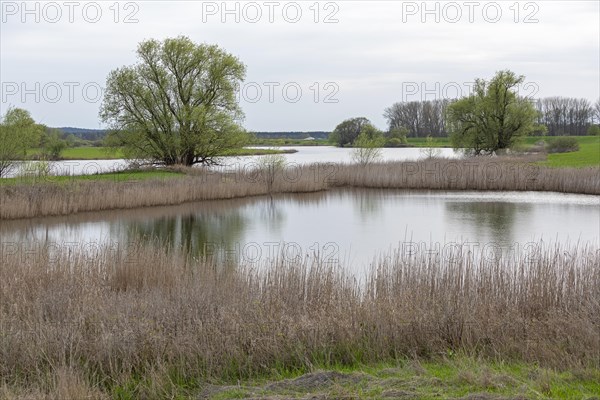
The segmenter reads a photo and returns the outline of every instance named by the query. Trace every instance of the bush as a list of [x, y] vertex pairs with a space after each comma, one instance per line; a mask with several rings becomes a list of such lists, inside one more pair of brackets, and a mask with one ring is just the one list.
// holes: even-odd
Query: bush
[[600, 136], [600, 125], [590, 125], [587, 131], [587, 135], [594, 136]]
[[386, 147], [404, 147], [406, 144], [406, 140], [403, 141], [402, 139], [398, 138], [391, 138], [386, 141]]
[[579, 150], [579, 145], [576, 138], [570, 137], [560, 137], [548, 140], [546, 147], [548, 153], [558, 153], [573, 152]]

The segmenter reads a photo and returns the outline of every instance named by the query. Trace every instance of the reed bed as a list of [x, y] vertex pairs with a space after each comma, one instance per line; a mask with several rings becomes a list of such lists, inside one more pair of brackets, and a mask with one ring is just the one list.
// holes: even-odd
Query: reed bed
[[74, 179], [64, 183], [44, 183], [8, 185], [0, 185], [0, 219], [30, 218], [44, 216], [71, 215], [79, 212], [175, 205], [196, 201], [239, 198], [263, 195], [274, 192], [290, 193], [319, 191], [326, 189], [326, 184], [313, 178], [307, 173], [300, 173], [298, 177], [287, 178], [279, 171], [277, 180], [269, 183], [264, 175], [256, 171], [247, 172], [223, 173], [187, 168], [182, 168], [178, 170], [187, 172], [185, 176], [163, 179], [152, 179], [137, 181], [82, 181]]
[[311, 370], [313, 366], [351, 365], [402, 359], [439, 357], [453, 351], [496, 360], [520, 360], [557, 368], [600, 367], [600, 252], [590, 248], [545, 247], [536, 257], [520, 260], [477, 261], [462, 253], [450, 260], [424, 256], [405, 256], [401, 251], [382, 258], [360, 282], [338, 265], [325, 265], [317, 261], [290, 263], [276, 261], [259, 269], [192, 259], [175, 250], [167, 251], [159, 246], [143, 248], [132, 258], [108, 248], [91, 254], [74, 251], [57, 257], [17, 253], [3, 254], [0, 270], [0, 393], [34, 393], [57, 397], [97, 398], [117, 394], [119, 388], [133, 385], [137, 398], [168, 396], [170, 387], [212, 379], [234, 381], [275, 371]]
[[346, 165], [336, 170], [336, 184], [348, 187], [447, 190], [515, 191], [547, 191], [578, 194], [600, 195], [600, 169], [595, 167], [578, 169], [572, 168], [556, 169], [523, 162], [513, 159], [474, 158], [463, 160], [435, 159], [416, 162], [383, 163], [371, 164], [365, 168], [358, 165]]
[[0, 219], [12, 219], [75, 214], [81, 212], [173, 205], [204, 200], [227, 199], [281, 193], [315, 192], [334, 187], [447, 190], [550, 191], [568, 193], [600, 195], [600, 172], [599, 168], [575, 169], [558, 169], [539, 166], [510, 159], [475, 158], [463, 160], [433, 159], [416, 162], [391, 162], [371, 164], [366, 166], [338, 164], [319, 164], [307, 166], [289, 166], [283, 170], [266, 168], [232, 172], [214, 172], [193, 168], [177, 168], [179, 172], [185, 172], [184, 177], [123, 182], [74, 180], [64, 183], [48, 183], [0, 185]]

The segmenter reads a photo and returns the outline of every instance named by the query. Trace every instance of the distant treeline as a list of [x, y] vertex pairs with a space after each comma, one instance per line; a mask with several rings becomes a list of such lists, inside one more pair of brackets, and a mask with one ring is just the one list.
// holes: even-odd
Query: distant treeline
[[[535, 104], [539, 112], [538, 123], [546, 127], [546, 135], [551, 136], [587, 135], [591, 127], [600, 123], [600, 100], [592, 105], [587, 99], [581, 98], [555, 97], [548, 97], [537, 100]], [[448, 137], [445, 118], [446, 109], [452, 100], [445, 100], [418, 101], [402, 102], [396, 103], [386, 109], [384, 115], [387, 120], [389, 131], [393, 130], [402, 129], [406, 131], [408, 137]], [[258, 139], [305, 139], [311, 137], [317, 139], [328, 139], [330, 132], [322, 131], [301, 132], [295, 131], [280, 131], [278, 132], [250, 132]], [[108, 131], [100, 129], [88, 129], [69, 127], [57, 128], [66, 134], [72, 134], [81, 139], [91, 141], [102, 141]]]
[[76, 137], [81, 138], [79, 139], [94, 141], [101, 140], [105, 137], [108, 132], [107, 130], [95, 129], [89, 129], [70, 127], [60, 127], [59, 130], [66, 134], [72, 134]]
[[431, 136], [435, 137], [448, 136], [446, 128], [445, 113], [450, 100], [435, 100], [431, 101], [415, 101], [395, 103], [390, 107], [385, 110], [384, 115], [388, 122], [389, 131], [402, 129], [407, 130], [407, 137], [424, 137]]
[[[573, 135], [587, 135], [591, 126], [600, 122], [600, 101], [593, 105], [585, 98], [549, 97], [535, 101], [536, 106], [539, 111], [538, 123], [546, 127], [546, 135], [552, 136]], [[386, 109], [384, 115], [388, 123], [388, 130], [401, 129], [407, 130], [407, 137], [425, 137], [429, 136], [438, 137], [448, 136], [445, 118], [446, 109], [452, 100], [433, 100], [431, 101], [413, 101], [396, 103]]]
[[598, 109], [599, 103], [594, 106], [586, 99], [581, 98], [551, 97], [537, 100], [536, 105], [540, 113], [538, 123], [546, 126], [547, 130], [547, 135], [553, 136], [572, 135], [586, 135], [590, 127], [594, 122], [598, 123], [600, 119], [600, 109]]

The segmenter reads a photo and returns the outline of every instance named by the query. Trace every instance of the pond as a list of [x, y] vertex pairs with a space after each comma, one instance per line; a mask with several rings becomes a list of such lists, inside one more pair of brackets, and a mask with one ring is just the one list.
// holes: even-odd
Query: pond
[[[351, 163], [353, 149], [328, 146], [298, 146], [294, 147], [282, 147], [283, 150], [296, 150], [296, 153], [284, 154], [286, 164], [299, 165], [318, 163]], [[52, 175], [85, 175], [120, 171], [126, 168], [128, 164], [126, 160], [120, 159], [113, 160], [70, 160], [49, 162], [49, 167]], [[382, 148], [381, 153], [381, 161], [415, 161], [424, 157], [425, 148]], [[238, 168], [250, 168], [258, 164], [261, 156], [245, 156], [241, 157], [230, 157], [222, 158], [222, 164], [221, 169], [230, 170]], [[6, 177], [13, 177], [28, 173], [35, 173], [36, 166], [40, 162], [33, 161], [22, 164], [10, 172]], [[451, 158], [459, 158], [460, 154], [449, 148], [438, 148], [434, 149], [438, 157]], [[255, 147], [254, 148], [271, 149], [274, 147]]]
[[124, 245], [137, 241], [157, 243], [171, 247], [182, 247], [196, 256], [212, 256], [258, 264], [279, 257], [288, 260], [319, 256], [324, 261], [340, 263], [352, 272], [361, 274], [374, 259], [395, 249], [412, 253], [445, 250], [448, 245], [458, 246], [487, 257], [494, 256], [499, 252], [526, 252], [531, 244], [538, 242], [589, 245], [600, 249], [600, 197], [593, 196], [532, 192], [442, 192], [360, 189], [350, 189], [298, 195], [283, 195], [192, 203], [178, 206], [119, 211], [87, 213], [72, 216], [0, 222], [0, 231], [5, 251], [18, 242], [34, 253], [46, 242], [58, 249], [70, 246], [92, 248], [103, 243]]

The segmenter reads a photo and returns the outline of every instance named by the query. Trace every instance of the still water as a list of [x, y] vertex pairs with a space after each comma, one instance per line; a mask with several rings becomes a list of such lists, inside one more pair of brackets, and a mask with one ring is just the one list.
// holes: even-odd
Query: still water
[[[352, 153], [353, 149], [328, 146], [298, 146], [296, 147], [281, 147], [285, 150], [294, 150], [298, 152], [283, 155], [287, 164], [298, 165], [317, 163], [352, 163]], [[70, 160], [49, 162], [50, 175], [87, 175], [122, 171], [129, 165], [126, 160], [118, 159], [116, 160]], [[382, 148], [381, 153], [381, 161], [416, 161], [424, 157], [425, 149], [415, 148]], [[250, 168], [259, 165], [259, 161], [262, 156], [244, 156], [242, 157], [225, 157], [220, 160], [221, 164], [220, 169], [231, 170], [239, 168]], [[12, 170], [6, 177], [12, 177], [34, 173], [37, 162], [23, 163]], [[438, 157], [451, 158], [460, 157], [460, 153], [448, 148], [435, 149]], [[273, 149], [273, 147], [256, 147], [254, 148]]]
[[338, 262], [354, 273], [362, 273], [375, 258], [394, 249], [416, 253], [442, 249], [450, 243], [459, 244], [474, 252], [495, 253], [500, 249], [524, 250], [529, 243], [543, 241], [547, 243], [584, 244], [600, 248], [600, 197], [593, 196], [532, 192], [439, 192], [361, 189], [357, 190], [335, 190], [321, 193], [200, 202], [170, 207], [160, 207], [132, 210], [88, 213], [65, 217], [0, 222], [0, 232], [3, 243], [25, 243], [33, 252], [39, 243], [52, 243], [55, 248], [81, 246], [89, 248], [101, 243], [124, 244], [136, 241], [147, 241], [170, 247], [182, 247], [196, 256], [209, 255], [259, 264], [280, 256], [288, 260], [318, 256], [325, 261]]

